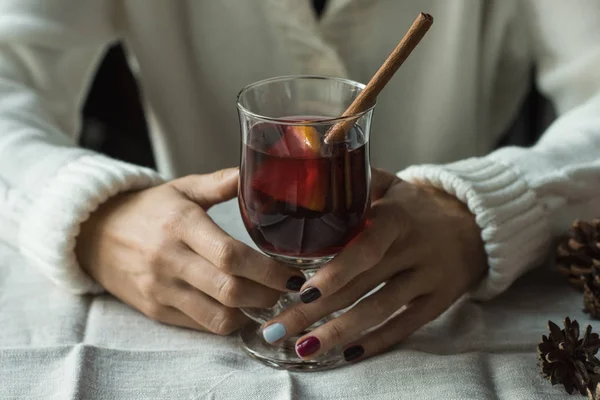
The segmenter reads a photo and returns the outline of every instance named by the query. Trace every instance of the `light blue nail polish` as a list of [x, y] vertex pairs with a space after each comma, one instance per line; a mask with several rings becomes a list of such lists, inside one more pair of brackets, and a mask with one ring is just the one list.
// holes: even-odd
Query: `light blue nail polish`
[[284, 325], [280, 323], [275, 323], [270, 325], [264, 329], [262, 333], [265, 341], [271, 344], [279, 340], [285, 336], [287, 332]]

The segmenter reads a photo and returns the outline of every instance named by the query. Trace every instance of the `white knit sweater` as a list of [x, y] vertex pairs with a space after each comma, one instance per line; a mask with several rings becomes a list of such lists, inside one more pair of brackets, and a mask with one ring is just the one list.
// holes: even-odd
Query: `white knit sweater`
[[[435, 15], [435, 26], [379, 98], [371, 143], [373, 165], [400, 172], [402, 179], [426, 181], [464, 200], [477, 217], [489, 257], [490, 272], [474, 295], [487, 299], [505, 290], [524, 270], [538, 264], [548, 252], [553, 229], [563, 229], [570, 219], [600, 214], [600, 4], [597, 0], [485, 0], [331, 0], [322, 20], [316, 20], [307, 0], [177, 0], [0, 0], [0, 239], [18, 247], [24, 256], [57, 285], [76, 293], [97, 292], [102, 289], [80, 270], [73, 253], [79, 226], [99, 204], [119, 192], [148, 187], [175, 176], [238, 164], [239, 135], [234, 100], [239, 89], [256, 80], [276, 75], [309, 73], [342, 76], [366, 82], [404, 33], [420, 10]], [[112, 160], [75, 147], [79, 126], [78, 111], [95, 67], [108, 43], [124, 39], [142, 84], [161, 176], [150, 170]], [[531, 66], [536, 65], [539, 89], [552, 100], [560, 117], [533, 149], [508, 148], [488, 154], [512, 122], [527, 90]]]

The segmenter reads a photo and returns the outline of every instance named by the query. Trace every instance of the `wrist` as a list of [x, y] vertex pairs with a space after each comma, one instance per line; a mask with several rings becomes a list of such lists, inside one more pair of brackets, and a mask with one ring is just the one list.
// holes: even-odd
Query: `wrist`
[[[446, 165], [424, 165], [411, 167], [399, 173], [399, 177], [409, 182], [424, 182], [454, 196], [464, 203], [472, 213], [481, 231], [481, 238], [484, 243], [487, 256], [488, 272], [486, 277], [472, 293], [473, 297], [482, 300], [490, 299], [507, 289], [520, 275], [540, 262], [546, 254], [549, 247], [550, 239], [546, 213], [539, 203], [535, 193], [521, 177], [517, 169], [489, 157], [469, 159]], [[522, 243], [528, 242], [527, 251], [523, 251]]]
[[19, 237], [19, 247], [22, 255], [34, 266], [57, 286], [76, 294], [98, 293], [104, 290], [80, 267], [75, 254], [76, 238], [79, 234], [82, 222], [88, 220], [89, 216], [102, 204], [119, 193], [150, 187], [160, 183], [162, 179], [154, 171], [128, 164], [99, 155], [92, 155], [79, 158], [62, 167], [46, 185], [26, 212], [20, 224]]
[[78, 263], [82, 270], [98, 282], [98, 277], [93, 268], [98, 265], [97, 261], [100, 252], [112, 250], [103, 246], [105, 236], [110, 234], [108, 230], [109, 223], [108, 222], [110, 216], [117, 207], [129, 194], [118, 194], [99, 205], [97, 209], [90, 214], [89, 218], [81, 223], [79, 233], [76, 238], [75, 248], [74, 252]]
[[432, 197], [440, 209], [440, 213], [447, 221], [443, 224], [452, 229], [457, 236], [457, 243], [460, 249], [460, 255], [463, 265], [468, 266], [469, 280], [474, 285], [480, 281], [483, 277], [488, 268], [487, 255], [485, 248], [485, 244], [482, 238], [482, 231], [476, 220], [476, 215], [470, 210], [466, 204], [455, 196], [424, 182], [417, 182], [415, 185]]

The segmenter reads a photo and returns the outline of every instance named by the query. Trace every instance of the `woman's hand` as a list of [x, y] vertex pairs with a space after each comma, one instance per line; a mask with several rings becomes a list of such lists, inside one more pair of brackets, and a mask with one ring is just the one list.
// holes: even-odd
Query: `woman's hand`
[[297, 334], [325, 316], [350, 306], [382, 283], [386, 283], [379, 291], [363, 299], [348, 312], [317, 328], [296, 342], [296, 352], [304, 359], [314, 358], [338, 345], [343, 346], [346, 361], [354, 361], [375, 355], [388, 349], [442, 313], [485, 274], [487, 261], [479, 229], [475, 222], [474, 217], [464, 205], [454, 197], [430, 187], [410, 184], [389, 173], [373, 170], [372, 206], [366, 227], [341, 253], [317, 272], [302, 288], [301, 299], [305, 302], [285, 311], [265, 326], [265, 336], [273, 341], [273, 332], [287, 332], [283, 338], [274, 337], [275, 341]]
[[234, 198], [237, 192], [238, 169], [228, 169], [207, 175], [189, 176], [143, 191], [118, 196], [105, 203], [83, 224], [76, 250], [81, 266], [109, 292], [153, 319], [170, 324], [227, 335], [239, 328], [248, 321], [237, 307], [272, 307], [283, 291], [298, 290], [305, 280], [301, 272], [278, 263], [230, 237], [213, 222], [206, 212], [213, 205]]

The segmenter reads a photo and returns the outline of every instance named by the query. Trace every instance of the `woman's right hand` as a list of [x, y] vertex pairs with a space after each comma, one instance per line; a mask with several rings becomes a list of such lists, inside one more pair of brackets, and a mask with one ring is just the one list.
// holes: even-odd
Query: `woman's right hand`
[[215, 224], [206, 212], [211, 206], [235, 197], [239, 178], [238, 169], [225, 169], [212, 174], [187, 176], [156, 187], [137, 192], [118, 195], [104, 204], [84, 223], [77, 241], [76, 253], [82, 268], [109, 292], [151, 318], [169, 324], [226, 335], [238, 329], [249, 321], [238, 307], [266, 308], [274, 305], [282, 292], [298, 290], [305, 281], [301, 272], [280, 263], [256, 251], [231, 237]]

